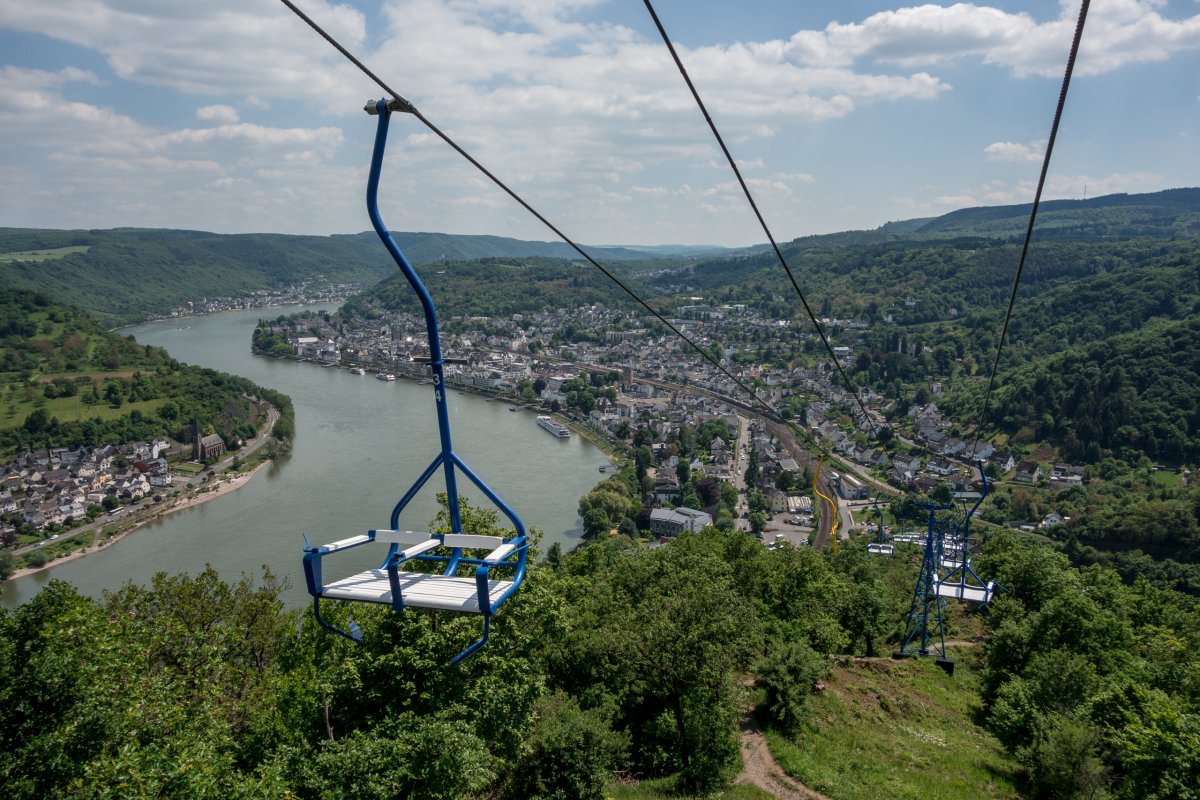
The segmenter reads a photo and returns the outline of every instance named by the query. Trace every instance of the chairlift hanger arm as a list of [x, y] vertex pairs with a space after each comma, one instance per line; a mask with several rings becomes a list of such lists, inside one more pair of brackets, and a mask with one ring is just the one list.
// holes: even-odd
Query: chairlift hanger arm
[[[352, 640], [361, 641], [361, 632], [352, 621], [347, 632], [331, 624], [320, 616], [320, 600], [325, 599], [388, 605], [398, 613], [408, 607], [483, 615], [483, 634], [450, 662], [457, 665], [486, 645], [490, 634], [490, 617], [521, 585], [526, 570], [528, 550], [525, 527], [516, 513], [453, 451], [437, 316], [432, 297], [382, 221], [378, 206], [378, 191], [391, 112], [416, 112], [403, 98], [385, 99], [366, 105], [367, 112], [378, 118], [366, 195], [368, 211], [373, 227], [423, 305], [429, 344], [428, 366], [432, 375], [441, 450], [392, 510], [391, 529], [373, 530], [366, 535], [346, 538], [329, 545], [313, 547], [306, 538], [304, 565], [307, 588], [314, 599], [314, 617], [323, 628]], [[449, 534], [418, 533], [398, 530], [399, 514], [440, 468], [444, 476], [450, 527]], [[459, 470], [514, 524], [514, 538], [463, 534], [456, 474]], [[322, 572], [322, 557], [371, 543], [388, 544], [388, 552], [380, 567], [325, 584]], [[444, 564], [442, 573], [400, 571], [401, 564], [414, 559]], [[513, 570], [511, 581], [491, 578], [492, 569]], [[482, 557], [464, 557], [464, 550], [486, 549]], [[458, 576], [459, 567], [475, 567], [473, 577]]]

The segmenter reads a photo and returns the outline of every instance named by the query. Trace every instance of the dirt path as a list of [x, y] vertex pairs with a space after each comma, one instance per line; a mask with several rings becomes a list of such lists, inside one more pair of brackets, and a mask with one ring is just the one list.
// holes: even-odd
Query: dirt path
[[806, 787], [785, 775], [770, 753], [766, 738], [754, 718], [752, 710], [743, 711], [740, 729], [740, 744], [743, 761], [743, 769], [734, 783], [754, 785], [779, 800], [830, 800], [826, 796]]

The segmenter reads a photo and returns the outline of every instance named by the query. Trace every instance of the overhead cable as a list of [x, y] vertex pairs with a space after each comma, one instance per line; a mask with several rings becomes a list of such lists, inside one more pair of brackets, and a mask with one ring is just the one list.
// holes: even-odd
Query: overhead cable
[[[719, 361], [646, 302], [623, 281], [584, 250], [549, 220], [423, 115], [416, 107], [388, 85], [314, 21], [289, 0], [280, 1], [395, 100], [388, 107], [411, 114], [538, 220], [673, 333], [689, 345], [723, 375], [749, 396], [772, 417], [782, 420], [782, 415], [755, 391], [721, 365]], [[798, 434], [812, 441], [812, 437], [797, 426], [787, 423]]]
[[767, 237], [779, 262], [783, 267], [814, 328], [842, 379], [853, 395], [874, 436], [876, 427], [856, 387], [837, 358], [827, 337], [816, 318], [795, 276], [761, 213], [741, 172], [707, 109], [668, 35], [650, 0], [644, 0], [644, 4], [711, 131], [721, 149], [762, 229]]
[[[1025, 234], [1022, 248], [987, 387], [976, 429], [977, 433], [981, 431], [985, 422], [1002, 352], [1005, 344], [1008, 330], [1029, 248], [1037, 214], [1047, 175], [1049, 166], [1068, 92], [1091, 0], [1082, 0], [1073, 39], [1043, 160], [1040, 175]], [[977, 435], [971, 453], [973, 458], [978, 441]]]

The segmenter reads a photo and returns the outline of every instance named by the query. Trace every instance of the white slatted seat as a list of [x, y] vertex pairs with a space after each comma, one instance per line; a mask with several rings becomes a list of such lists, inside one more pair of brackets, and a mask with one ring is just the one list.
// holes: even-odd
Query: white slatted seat
[[[469, 613], [479, 613], [479, 596], [475, 578], [408, 572], [398, 572], [398, 578], [402, 597], [406, 606]], [[386, 570], [373, 569], [324, 585], [321, 597], [384, 604], [392, 604], [391, 587]], [[488, 584], [488, 599], [503, 595], [513, 586], [512, 582], [491, 580]]]
[[[366, 535], [348, 538], [318, 548], [322, 555], [371, 542], [394, 545], [404, 548], [397, 553], [400, 564], [439, 548], [489, 549], [483, 560], [489, 566], [499, 565], [518, 548], [517, 542], [506, 543], [502, 537], [465, 534], [447, 534], [440, 538], [426, 532], [387, 530], [372, 530]], [[401, 599], [406, 606], [467, 613], [481, 613], [477, 579], [472, 576], [452, 576], [419, 572], [397, 571]], [[386, 604], [392, 604], [392, 589], [386, 568], [369, 570], [323, 585], [318, 592], [322, 598]], [[489, 580], [486, 601], [490, 604], [513, 588], [513, 581]], [[449, 556], [439, 555], [439, 559], [445, 561]]]
[[939, 582], [935, 588], [936, 594], [940, 597], [978, 603], [990, 603], [994, 595], [995, 585], [994, 581], [984, 586], [976, 586], [963, 583], [951, 583]]

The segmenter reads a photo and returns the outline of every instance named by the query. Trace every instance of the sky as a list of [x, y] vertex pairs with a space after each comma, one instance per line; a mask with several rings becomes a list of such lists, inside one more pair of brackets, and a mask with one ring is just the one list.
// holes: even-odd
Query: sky
[[[0, 227], [90, 228], [141, 227], [327, 235], [369, 230], [363, 195], [375, 123], [361, 108], [383, 92], [276, 0], [0, 0]], [[938, 215], [959, 207], [1031, 202], [1078, 11], [1078, 2], [915, 5], [859, 0], [819, 3], [784, 0], [657, 0], [655, 8], [744, 175], [775, 238], [878, 227], [888, 221]], [[635, 0], [296, 0], [299, 5], [425, 115], [577, 241], [595, 244], [755, 244], [766, 240], [642, 3]], [[1200, 185], [1200, 0], [1094, 0], [1048, 179], [1046, 198], [1074, 198]], [[393, 116], [380, 207], [389, 228], [549, 240], [556, 237], [409, 115]]]

